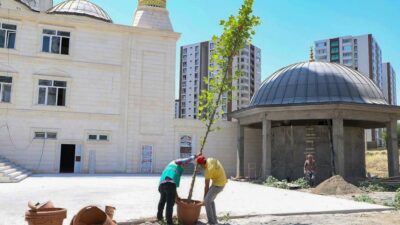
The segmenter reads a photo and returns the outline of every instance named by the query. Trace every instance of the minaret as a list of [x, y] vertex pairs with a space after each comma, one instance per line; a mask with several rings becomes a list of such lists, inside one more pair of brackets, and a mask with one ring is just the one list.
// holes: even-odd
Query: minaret
[[138, 7], [135, 13], [134, 17], [133, 26], [137, 27], [148, 28], [157, 30], [174, 31], [169, 17], [169, 13], [166, 7], [166, 0], [138, 0]]

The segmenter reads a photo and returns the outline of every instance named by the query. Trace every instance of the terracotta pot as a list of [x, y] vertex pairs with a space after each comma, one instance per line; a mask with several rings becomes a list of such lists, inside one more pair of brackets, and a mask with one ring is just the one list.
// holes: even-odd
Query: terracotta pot
[[67, 211], [66, 209], [58, 208], [42, 208], [44, 209], [30, 210], [25, 213], [25, 220], [27, 221], [29, 225], [61, 225], [63, 224], [63, 220], [67, 217]]
[[176, 201], [177, 207], [177, 213], [180, 224], [185, 225], [195, 225], [197, 222], [199, 218], [201, 209], [203, 202], [199, 201], [183, 199], [179, 199]]
[[97, 207], [95, 206], [87, 206], [80, 210], [76, 216], [72, 219], [71, 224], [72, 225], [95, 225], [93, 224], [100, 225], [116, 225], [116, 223], [103, 211]]

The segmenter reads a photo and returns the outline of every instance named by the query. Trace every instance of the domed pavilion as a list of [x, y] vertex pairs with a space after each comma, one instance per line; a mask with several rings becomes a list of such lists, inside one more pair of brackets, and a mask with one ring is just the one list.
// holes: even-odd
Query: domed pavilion
[[[336, 173], [350, 180], [358, 180], [366, 177], [365, 154], [365, 129], [380, 128], [387, 128], [387, 137], [389, 176], [399, 175], [399, 153], [397, 149], [397, 121], [400, 117], [400, 108], [389, 105], [380, 89], [374, 84], [372, 80], [355, 70], [335, 63], [319, 62], [305, 62], [290, 65], [277, 71], [264, 81], [253, 97], [249, 107], [232, 113], [230, 116], [238, 120], [240, 127], [238, 134], [238, 143], [237, 176], [243, 176], [252, 164], [261, 166], [255, 170], [260, 172], [262, 177], [273, 176], [280, 179], [294, 180], [304, 176], [303, 167], [306, 155], [310, 154], [314, 155], [317, 165], [317, 182], [321, 182]], [[251, 148], [244, 144], [249, 141], [259, 142], [259, 148]]]

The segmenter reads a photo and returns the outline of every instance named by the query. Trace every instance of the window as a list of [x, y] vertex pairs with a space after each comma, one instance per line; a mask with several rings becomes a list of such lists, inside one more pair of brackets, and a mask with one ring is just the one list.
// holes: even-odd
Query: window
[[352, 39], [343, 39], [342, 42], [343, 44], [347, 43], [351, 43], [352, 41]]
[[67, 83], [66, 81], [46, 80], [41, 80], [43, 79], [39, 80], [38, 100], [38, 104], [41, 105], [63, 106], [65, 106], [66, 92]]
[[9, 103], [11, 102], [11, 93], [12, 77], [4, 76], [0, 76], [0, 102]]
[[102, 141], [108, 141], [108, 136], [106, 135], [99, 135], [99, 140]]
[[347, 52], [352, 51], [352, 46], [350, 45], [346, 45], [342, 47], [343, 51]]
[[57, 139], [57, 133], [55, 132], [34, 132], [34, 139], [53, 139], [53, 140]]
[[331, 41], [330, 45], [332, 46], [330, 47], [338, 47], [339, 45], [339, 41]]
[[4, 23], [2, 23], [0, 29], [0, 48], [4, 48], [13, 49], [15, 48], [16, 35], [16, 32], [17, 26], [15, 25]]
[[343, 53], [343, 57], [352, 57], [352, 53]]
[[339, 55], [337, 54], [332, 54], [331, 57], [331, 61], [334, 62], [338, 61], [339, 59]]
[[97, 137], [99, 136], [95, 135], [88, 135], [88, 140], [97, 140]]
[[210, 48], [211, 50], [215, 48], [215, 44], [214, 43], [210, 43]]
[[46, 135], [47, 135], [47, 139], [57, 139], [57, 133], [51, 132], [47, 132]]
[[109, 141], [109, 135], [103, 134], [89, 134], [88, 136], [88, 140], [91, 141]]
[[345, 59], [347, 60], [343, 60], [343, 64], [348, 65], [352, 65], [352, 61], [353, 63], [352, 59]]
[[331, 53], [339, 53], [339, 48], [335, 47], [336, 48], [331, 48]]
[[69, 53], [70, 37], [70, 32], [52, 30], [44, 29], [43, 32], [43, 37], [42, 52], [44, 52], [56, 54], [68, 55]]

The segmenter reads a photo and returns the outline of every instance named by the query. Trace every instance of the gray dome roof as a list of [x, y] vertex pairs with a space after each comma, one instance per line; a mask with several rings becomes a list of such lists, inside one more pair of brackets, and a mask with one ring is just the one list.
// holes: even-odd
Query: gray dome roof
[[376, 86], [372, 80], [355, 70], [349, 68], [336, 63], [320, 62], [306, 62], [290, 65], [281, 69], [274, 73], [262, 83], [260, 87], [251, 100], [250, 107], [264, 106], [291, 105], [323, 104], [346, 103], [369, 104], [377, 104], [388, 105], [381, 90]]
[[54, 14], [69, 14], [74, 15], [87, 16], [92, 18], [101, 20], [112, 23], [112, 20], [108, 14], [102, 8], [91, 2], [86, 0], [69, 0], [62, 2], [47, 11], [47, 13]]

